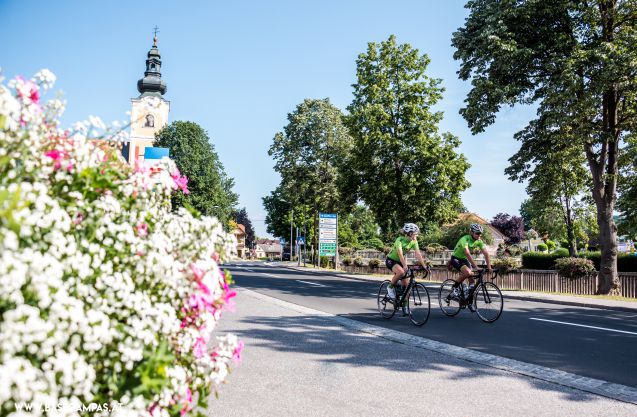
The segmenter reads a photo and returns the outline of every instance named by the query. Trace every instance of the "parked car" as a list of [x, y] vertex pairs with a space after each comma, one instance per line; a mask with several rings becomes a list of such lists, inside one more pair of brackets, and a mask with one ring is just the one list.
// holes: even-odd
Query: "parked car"
[[290, 256], [289, 252], [284, 252], [282, 255], [282, 261], [290, 261]]

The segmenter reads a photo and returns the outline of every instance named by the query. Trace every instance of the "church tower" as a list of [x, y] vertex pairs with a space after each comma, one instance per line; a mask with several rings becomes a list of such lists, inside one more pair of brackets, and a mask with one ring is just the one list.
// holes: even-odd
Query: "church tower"
[[161, 57], [157, 47], [156, 29], [153, 44], [147, 55], [146, 68], [143, 78], [138, 81], [137, 86], [140, 96], [132, 99], [130, 142], [123, 149], [124, 156], [130, 164], [134, 164], [136, 160], [143, 161], [145, 148], [152, 147], [156, 133], [167, 125], [170, 102], [162, 98], [167, 89], [165, 81], [161, 79]]

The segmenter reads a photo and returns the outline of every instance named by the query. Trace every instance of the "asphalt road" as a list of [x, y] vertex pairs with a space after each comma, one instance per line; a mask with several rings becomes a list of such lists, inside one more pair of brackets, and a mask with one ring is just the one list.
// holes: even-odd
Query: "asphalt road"
[[494, 324], [485, 324], [474, 314], [465, 309], [452, 319], [443, 315], [438, 306], [438, 285], [428, 285], [432, 304], [430, 319], [423, 327], [416, 327], [406, 318], [396, 316], [390, 320], [382, 319], [376, 308], [376, 295], [378, 283], [326, 275], [322, 276], [260, 263], [239, 263], [222, 266], [231, 271], [237, 285], [285, 301], [359, 321], [474, 350], [633, 387], [637, 387], [637, 314], [571, 306], [506, 299], [502, 316]]

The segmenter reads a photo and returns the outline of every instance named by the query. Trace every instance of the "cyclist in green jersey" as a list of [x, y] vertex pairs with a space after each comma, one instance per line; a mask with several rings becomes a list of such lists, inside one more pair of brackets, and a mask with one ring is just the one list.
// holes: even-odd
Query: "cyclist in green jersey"
[[489, 253], [487, 252], [485, 243], [480, 239], [483, 232], [483, 227], [479, 224], [475, 223], [470, 225], [470, 234], [462, 236], [457, 243], [451, 256], [450, 265], [461, 273], [458, 278], [453, 278], [456, 283], [453, 287], [455, 292], [465, 279], [469, 278], [469, 290], [474, 284], [474, 279], [472, 275], [472, 268], [479, 269], [470, 253], [475, 249], [480, 249], [484, 255], [487, 265], [487, 269], [490, 273], [491, 267]]
[[[394, 274], [388, 287], [388, 296], [394, 300], [396, 297], [395, 286], [399, 279], [403, 278], [408, 267], [405, 257], [409, 250], [415, 250], [416, 258], [421, 265], [426, 269], [426, 264], [418, 247], [417, 236], [419, 232], [419, 228], [416, 224], [410, 223], [406, 223], [401, 230], [401, 235], [396, 240], [391, 250], [387, 256], [386, 263], [387, 268], [391, 270]], [[409, 279], [405, 278], [401, 282], [406, 288]]]

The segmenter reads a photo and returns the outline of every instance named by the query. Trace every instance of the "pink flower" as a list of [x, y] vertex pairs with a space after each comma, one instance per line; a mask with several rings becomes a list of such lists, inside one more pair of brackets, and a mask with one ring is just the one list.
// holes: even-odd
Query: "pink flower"
[[235, 363], [238, 363], [241, 359], [241, 353], [244, 347], [244, 343], [243, 341], [239, 341], [237, 347], [234, 349], [232, 358]]
[[135, 229], [139, 237], [146, 237], [148, 234], [148, 225], [145, 223], [141, 222], [136, 225]]
[[195, 264], [194, 263], [190, 265], [191, 270], [197, 282], [200, 282], [204, 275], [205, 274], [204, 271]]
[[174, 182], [173, 185], [173, 189], [180, 189], [182, 190], [184, 194], [189, 194], [189, 189], [188, 191], [187, 186], [188, 180], [186, 176], [182, 176], [180, 175], [180, 171], [176, 168], [174, 173], [170, 174]]
[[196, 358], [199, 359], [205, 355], [206, 351], [206, 342], [202, 336], [198, 337], [195, 343], [193, 348], [193, 352]]
[[49, 151], [45, 152], [45, 156], [46, 156], [52, 159], [55, 163], [54, 167], [57, 171], [61, 166], [62, 156], [63, 158], [64, 153], [56, 149], [54, 149]]

